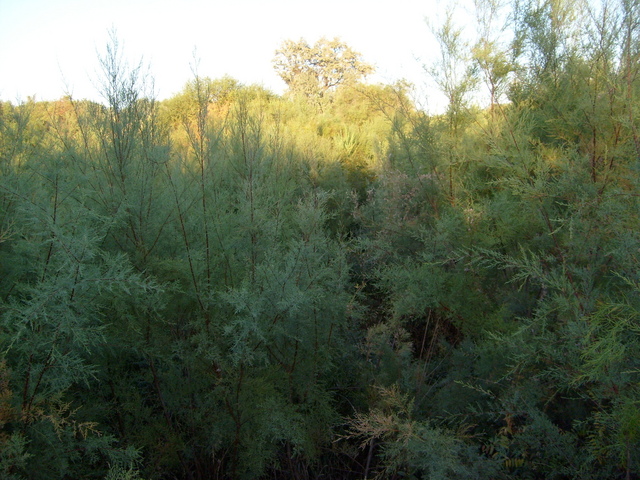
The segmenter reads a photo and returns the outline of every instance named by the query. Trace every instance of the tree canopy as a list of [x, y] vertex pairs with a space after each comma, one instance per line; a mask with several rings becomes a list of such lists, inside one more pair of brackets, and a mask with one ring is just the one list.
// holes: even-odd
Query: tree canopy
[[321, 37], [312, 47], [304, 38], [298, 41], [286, 40], [277, 51], [273, 61], [275, 70], [287, 85], [292, 93], [310, 97], [323, 97], [329, 92], [335, 90], [338, 86], [353, 84], [374, 70], [372, 66], [363, 61], [360, 54], [337, 38], [330, 40]]

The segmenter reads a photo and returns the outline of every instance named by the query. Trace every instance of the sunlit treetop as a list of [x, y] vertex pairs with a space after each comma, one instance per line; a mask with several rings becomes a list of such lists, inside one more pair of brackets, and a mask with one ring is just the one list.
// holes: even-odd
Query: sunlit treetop
[[323, 37], [312, 46], [303, 38], [296, 42], [289, 40], [285, 41], [277, 51], [273, 61], [275, 70], [287, 85], [291, 93], [312, 98], [321, 98], [341, 85], [346, 85], [355, 83], [374, 71], [373, 67], [363, 61], [360, 54], [338, 39], [329, 40]]

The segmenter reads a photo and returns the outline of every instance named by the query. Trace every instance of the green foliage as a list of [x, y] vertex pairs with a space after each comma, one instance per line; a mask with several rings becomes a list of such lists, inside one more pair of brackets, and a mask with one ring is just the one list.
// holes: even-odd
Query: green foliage
[[491, 461], [484, 459], [465, 444], [463, 439], [453, 432], [414, 420], [412, 412], [413, 406], [410, 400], [393, 388], [379, 390], [379, 405], [366, 414], [357, 414], [351, 421], [351, 436], [361, 440], [360, 448], [373, 448], [376, 443], [381, 443], [383, 466], [377, 473], [376, 478], [388, 478], [395, 475], [411, 478], [469, 478], [485, 478], [495, 472], [495, 468]]
[[313, 99], [321, 99], [340, 86], [354, 84], [362, 77], [372, 72], [374, 68], [361, 60], [360, 55], [337, 38], [330, 40], [321, 37], [312, 47], [303, 39], [297, 42], [290, 40], [285, 41], [277, 51], [273, 61], [275, 70], [287, 85], [292, 93]]
[[[101, 59], [103, 104], [73, 99], [0, 105], [0, 477], [12, 479], [67, 478], [131, 479], [280, 478], [635, 478], [640, 462], [639, 372], [638, 183], [638, 41], [635, 3], [623, 1], [584, 16], [569, 2], [518, 2], [512, 5], [477, 1], [478, 38], [473, 42], [454, 26], [452, 10], [443, 26], [433, 29], [442, 50], [438, 69], [431, 72], [450, 101], [446, 115], [430, 116], [413, 104], [410, 85], [363, 85], [357, 81], [371, 69], [341, 42], [285, 43], [275, 61], [294, 95], [283, 96], [227, 78], [213, 80], [197, 74], [175, 98], [156, 103], [141, 63], [129, 67], [115, 37]], [[472, 105], [480, 75], [491, 99], [486, 110]], [[507, 28], [511, 47], [497, 29]]]

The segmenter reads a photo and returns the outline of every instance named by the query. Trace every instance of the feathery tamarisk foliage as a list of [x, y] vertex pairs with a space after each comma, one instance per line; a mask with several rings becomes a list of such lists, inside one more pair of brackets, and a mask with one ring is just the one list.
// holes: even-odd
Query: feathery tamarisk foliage
[[280, 95], [227, 78], [212, 80], [197, 73], [180, 94], [156, 102], [141, 64], [128, 65], [115, 35], [101, 59], [103, 104], [67, 97], [55, 102], [0, 103], [0, 477], [12, 479], [67, 478], [133, 479], [316, 478], [635, 478], [639, 472], [640, 420], [638, 416], [638, 217], [637, 4], [626, 0], [579, 8], [566, 1], [476, 2], [477, 39], [447, 22], [431, 29], [440, 39], [442, 71], [432, 71], [450, 100], [442, 116], [418, 109], [409, 84], [366, 85], [356, 82], [365, 72], [357, 67], [342, 84], [316, 77], [328, 87], [322, 96]]

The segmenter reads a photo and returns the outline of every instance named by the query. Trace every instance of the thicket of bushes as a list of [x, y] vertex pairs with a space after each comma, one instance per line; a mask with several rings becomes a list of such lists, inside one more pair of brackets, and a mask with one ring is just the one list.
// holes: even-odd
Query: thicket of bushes
[[[193, 78], [181, 94], [160, 103], [148, 95], [139, 69], [126, 69], [114, 47], [102, 59], [104, 104], [71, 99], [0, 105], [0, 473], [6, 479], [97, 478], [480, 478], [635, 478], [640, 470], [639, 348], [640, 156], [639, 4], [625, 0], [584, 16], [561, 1], [514, 6], [513, 43], [503, 47], [488, 29], [473, 49], [457, 43], [451, 19], [436, 33], [449, 63], [434, 72], [450, 102], [445, 115], [429, 115], [413, 106], [406, 86], [347, 85], [311, 102], [301, 96], [281, 96], [228, 79]], [[488, 108], [471, 107], [468, 93], [483, 78], [492, 97]]]

